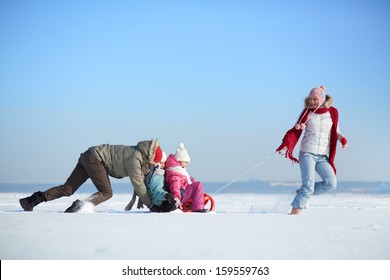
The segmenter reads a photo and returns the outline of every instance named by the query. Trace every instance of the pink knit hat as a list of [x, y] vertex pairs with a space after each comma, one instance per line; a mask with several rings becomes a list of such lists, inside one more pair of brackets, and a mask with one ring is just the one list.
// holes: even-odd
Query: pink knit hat
[[309, 94], [309, 98], [310, 97], [316, 98], [319, 102], [320, 107], [325, 101], [326, 97], [326, 87], [324, 86], [319, 86], [321, 87], [316, 87], [311, 90]]

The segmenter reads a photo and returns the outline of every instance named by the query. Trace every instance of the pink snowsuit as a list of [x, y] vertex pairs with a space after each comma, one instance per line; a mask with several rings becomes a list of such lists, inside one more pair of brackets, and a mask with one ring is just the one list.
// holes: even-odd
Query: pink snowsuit
[[[183, 204], [192, 199], [191, 207], [192, 211], [196, 211], [204, 209], [204, 191], [203, 186], [200, 182], [196, 182], [194, 178], [189, 176], [189, 175], [185, 169], [181, 167], [179, 163], [173, 154], [170, 154], [167, 159], [165, 165], [166, 173], [165, 177], [165, 181], [167, 189], [171, 194], [180, 199]], [[184, 195], [181, 194], [184, 190]]]

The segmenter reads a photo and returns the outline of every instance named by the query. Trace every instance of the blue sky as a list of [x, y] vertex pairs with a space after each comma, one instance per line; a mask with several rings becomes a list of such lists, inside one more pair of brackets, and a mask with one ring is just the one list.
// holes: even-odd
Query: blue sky
[[[390, 181], [389, 127], [390, 75], [390, 1], [228, 1], [42, 1], [0, 0], [0, 153], [0, 182], [63, 183], [74, 167], [81, 152], [92, 146], [104, 143], [133, 145], [141, 140], [158, 138], [167, 153], [173, 153], [180, 142], [184, 142], [192, 159], [188, 170], [197, 180], [224, 182], [234, 179], [273, 153], [286, 131], [293, 126], [303, 107], [303, 100], [313, 86], [326, 85], [340, 113], [340, 128], [349, 140], [349, 149], [337, 151], [336, 162], [339, 180]], [[299, 167], [277, 154], [241, 180], [300, 180]]]

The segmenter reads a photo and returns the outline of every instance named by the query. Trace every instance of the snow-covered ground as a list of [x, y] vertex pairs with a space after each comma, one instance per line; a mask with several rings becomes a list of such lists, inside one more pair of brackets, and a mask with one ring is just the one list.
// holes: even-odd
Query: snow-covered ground
[[218, 194], [214, 196], [216, 203], [216, 212], [207, 214], [181, 213], [150, 213], [138, 210], [127, 212], [123, 210], [129, 199], [131, 194], [115, 194], [112, 199], [85, 213], [68, 214], [62, 212], [77, 198], [84, 198], [88, 195], [80, 193], [69, 198], [63, 198], [38, 205], [32, 213], [22, 211], [17, 200], [30, 194], [23, 193], [0, 193], [0, 260], [85, 260], [118, 260], [122, 259], [131, 260], [199, 260], [203, 259], [220, 260], [253, 260], [257, 259], [270, 260], [371, 260], [390, 260], [390, 195], [329, 194], [312, 198], [308, 209], [298, 216], [288, 215], [292, 196], [284, 194], [263, 195], [259, 194]]

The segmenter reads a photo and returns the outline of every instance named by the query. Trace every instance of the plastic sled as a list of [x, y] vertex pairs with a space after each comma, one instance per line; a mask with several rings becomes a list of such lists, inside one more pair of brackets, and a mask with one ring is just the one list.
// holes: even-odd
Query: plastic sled
[[[215, 204], [214, 200], [210, 195], [206, 194], [204, 194], [204, 201], [205, 209], [209, 203], [209, 207], [207, 207], [210, 211], [215, 211]], [[188, 201], [182, 205], [182, 209], [180, 209], [184, 212], [192, 212], [191, 206], [192, 204], [192, 200]]]

